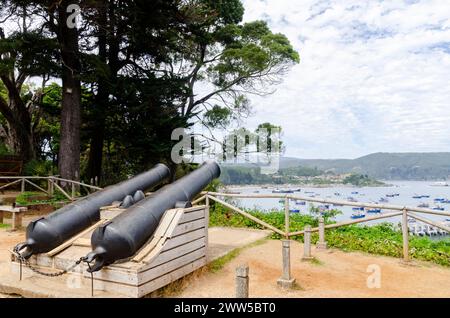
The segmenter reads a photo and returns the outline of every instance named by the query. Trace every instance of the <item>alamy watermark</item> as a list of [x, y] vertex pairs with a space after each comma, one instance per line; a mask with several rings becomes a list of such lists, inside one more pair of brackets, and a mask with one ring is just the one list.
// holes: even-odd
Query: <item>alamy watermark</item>
[[249, 164], [260, 167], [262, 174], [274, 174], [279, 171], [281, 151], [280, 129], [276, 128], [267, 129], [263, 128], [258, 129], [257, 133], [252, 133], [245, 129], [239, 129], [228, 135], [221, 142], [217, 141], [211, 143], [207, 146], [192, 133], [187, 132], [184, 128], [178, 128], [172, 131], [171, 139], [177, 142], [172, 149], [171, 154], [171, 158], [174, 163], [188, 163], [197, 160], [203, 161], [206, 159], [213, 159], [221, 163], [234, 164]]

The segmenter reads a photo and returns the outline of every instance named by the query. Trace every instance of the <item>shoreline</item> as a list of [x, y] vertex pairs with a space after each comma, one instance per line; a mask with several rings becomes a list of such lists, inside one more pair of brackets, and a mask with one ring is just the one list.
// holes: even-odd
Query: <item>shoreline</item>
[[260, 188], [267, 187], [268, 189], [283, 188], [350, 188], [369, 188], [390, 187], [395, 187], [395, 185], [391, 184], [376, 185], [362, 186], [358, 186], [346, 184], [319, 184], [321, 185], [313, 184], [247, 184], [243, 185], [224, 185], [225, 188], [230, 189], [245, 189]]

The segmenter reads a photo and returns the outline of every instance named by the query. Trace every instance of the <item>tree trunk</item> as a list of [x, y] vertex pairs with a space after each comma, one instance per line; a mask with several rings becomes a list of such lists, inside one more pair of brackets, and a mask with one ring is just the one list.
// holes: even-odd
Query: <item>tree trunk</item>
[[63, 64], [62, 73], [62, 101], [60, 146], [58, 162], [59, 166], [59, 172], [62, 178], [73, 180], [79, 180], [80, 174], [80, 136], [81, 114], [81, 88], [79, 75], [80, 71], [80, 64], [78, 54], [78, 32], [76, 28], [68, 28], [67, 23], [68, 14], [65, 12], [70, 1], [63, 1], [58, 8], [58, 25], [59, 29], [58, 36]]

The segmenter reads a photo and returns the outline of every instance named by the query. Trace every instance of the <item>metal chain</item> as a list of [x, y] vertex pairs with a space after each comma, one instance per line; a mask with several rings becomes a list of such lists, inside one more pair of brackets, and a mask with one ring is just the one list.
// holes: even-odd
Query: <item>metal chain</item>
[[30, 262], [26, 259], [18, 252], [16, 248], [13, 250], [21, 264], [25, 264], [27, 266], [34, 272], [40, 275], [48, 277], [58, 277], [63, 275], [72, 270], [87, 258], [83, 257], [82, 257], [78, 260], [72, 265], [65, 269], [55, 273], [49, 273], [43, 272], [38, 269], [30, 264]]

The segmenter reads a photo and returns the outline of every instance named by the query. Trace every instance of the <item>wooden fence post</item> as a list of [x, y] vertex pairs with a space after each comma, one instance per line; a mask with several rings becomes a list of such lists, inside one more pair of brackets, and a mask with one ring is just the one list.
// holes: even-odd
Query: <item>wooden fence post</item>
[[22, 193], [25, 192], [25, 178], [23, 178], [21, 182], [21, 191]]
[[289, 199], [286, 195], [284, 204], [285, 214], [285, 239], [288, 240], [289, 240], [290, 222], [290, 218], [289, 203]]
[[327, 247], [327, 243], [325, 240], [325, 234], [324, 219], [323, 217], [319, 217], [319, 231], [318, 229], [319, 235], [319, 240], [316, 245], [317, 248], [320, 249], [326, 249]]
[[277, 280], [278, 287], [279, 286], [283, 288], [291, 288], [294, 286], [295, 282], [295, 278], [291, 277], [290, 253], [290, 241], [288, 240], [283, 240], [282, 243], [282, 267], [283, 265], [282, 277]]
[[236, 298], [248, 298], [249, 296], [249, 269], [248, 265], [242, 265], [236, 268], [236, 279], [235, 277], [236, 285]]
[[304, 229], [304, 253], [302, 259], [303, 260], [310, 260], [314, 258], [311, 255], [311, 227], [310, 225], [306, 225]]
[[52, 179], [50, 176], [47, 180], [47, 188], [49, 196], [53, 197], [54, 193], [54, 189]]
[[410, 261], [409, 252], [409, 241], [408, 222], [408, 216], [407, 209], [405, 208], [403, 209], [402, 220], [402, 227], [403, 247], [403, 262], [407, 263]]

